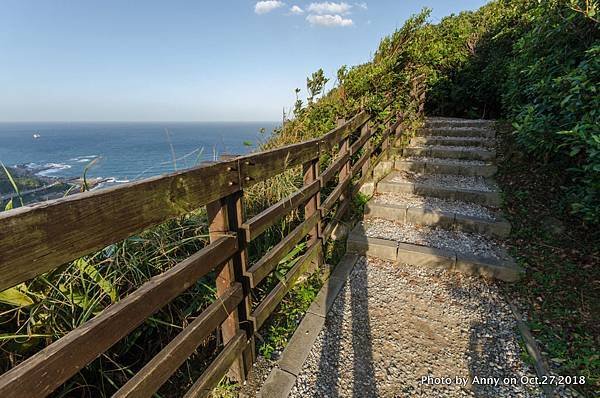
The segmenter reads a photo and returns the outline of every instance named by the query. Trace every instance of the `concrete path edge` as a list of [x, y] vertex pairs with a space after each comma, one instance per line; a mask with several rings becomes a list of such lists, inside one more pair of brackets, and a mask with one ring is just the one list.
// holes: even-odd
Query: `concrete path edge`
[[358, 260], [359, 256], [354, 254], [346, 254], [335, 268], [321, 289], [285, 348], [281, 356], [265, 381], [258, 395], [263, 398], [284, 398], [288, 397], [293, 387], [305, 361], [325, 323], [326, 316]]

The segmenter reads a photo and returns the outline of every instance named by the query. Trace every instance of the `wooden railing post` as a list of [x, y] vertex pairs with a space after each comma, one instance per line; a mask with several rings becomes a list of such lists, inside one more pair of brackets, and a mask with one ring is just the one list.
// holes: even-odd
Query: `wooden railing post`
[[391, 138], [390, 137], [396, 133], [393, 131], [387, 131], [392, 128], [391, 127], [393, 124], [392, 120], [388, 121], [384, 127], [384, 131], [387, 132], [387, 133], [384, 140], [381, 145], [382, 145], [382, 151], [381, 151], [383, 155], [382, 158], [384, 160], [389, 160], [390, 156], [390, 142]]
[[[318, 156], [317, 158], [303, 164], [304, 186], [308, 186], [318, 179], [320, 173], [319, 158]], [[316, 194], [311, 197], [306, 203], [304, 208], [305, 212], [305, 220], [309, 218], [319, 211], [320, 203], [320, 188]], [[310, 248], [316, 241], [320, 239], [322, 235], [322, 226], [321, 217], [320, 214], [316, 225], [308, 234], [308, 244]], [[313, 265], [313, 268], [318, 269], [322, 264], [322, 258], [319, 254], [316, 261]]]
[[236, 282], [241, 282], [244, 286], [245, 299], [240, 304], [236, 310], [232, 311], [228, 318], [221, 326], [221, 332], [224, 345], [235, 337], [242, 328], [247, 332], [247, 336], [251, 341], [241, 357], [235, 360], [229, 371], [229, 377], [238, 382], [243, 382], [251, 368], [254, 354], [252, 322], [248, 321], [248, 315], [251, 308], [249, 300], [249, 288], [243, 275], [247, 262], [247, 256], [246, 247], [239, 231], [242, 221], [242, 200], [243, 192], [239, 191], [206, 205], [209, 224], [209, 233], [211, 242], [224, 235], [236, 233], [241, 246], [237, 253], [217, 272], [216, 283], [217, 295], [221, 295]]
[[[340, 156], [350, 151], [350, 133], [340, 142], [339, 148], [339, 152]], [[339, 172], [339, 181], [344, 180], [350, 173], [351, 167], [351, 163], [349, 158], [348, 160]], [[346, 192], [340, 196], [340, 206], [344, 202], [349, 199], [349, 198]], [[341, 126], [346, 123], [346, 119], [337, 119], [337, 126]]]
[[[373, 147], [370, 138], [366, 142], [363, 147], [364, 149], [364, 153], [369, 153], [368, 158], [362, 166], [361, 175], [363, 177], [368, 173], [371, 165], [371, 157], [370, 155]], [[372, 132], [371, 122], [367, 122], [362, 126], [361, 131], [361, 136], [366, 135], [370, 135]]]

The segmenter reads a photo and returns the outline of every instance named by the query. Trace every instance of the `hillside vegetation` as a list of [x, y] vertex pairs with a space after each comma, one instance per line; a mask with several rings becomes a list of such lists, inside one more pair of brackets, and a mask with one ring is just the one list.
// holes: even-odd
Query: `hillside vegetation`
[[[307, 78], [306, 96], [298, 89], [298, 99], [288, 119], [260, 148], [267, 149], [317, 137], [334, 128], [338, 118], [349, 118], [361, 109], [367, 109], [383, 120], [392, 112], [402, 111], [407, 124], [418, 123], [415, 102], [410, 93], [416, 81], [422, 79], [427, 85], [427, 110], [430, 115], [501, 118], [512, 122], [515, 143], [514, 151], [565, 174], [552, 194], [558, 199], [557, 210], [573, 217], [577, 226], [591, 234], [600, 219], [600, 153], [598, 81], [600, 48], [597, 9], [591, 1], [561, 1], [500, 0], [492, 2], [478, 10], [448, 17], [436, 24], [430, 23], [428, 9], [409, 19], [402, 28], [382, 40], [371, 62], [351, 67], [341, 66], [336, 76], [325, 76], [321, 69]], [[21, 285], [0, 297], [1, 350], [0, 371], [8, 369], [85, 322], [153, 276], [165, 271], [207, 243], [207, 219], [203, 209], [195, 213], [160, 226], [66, 265]], [[200, 281], [71, 380], [60, 394], [80, 396], [108, 396], [154, 355], [214, 299], [214, 275]], [[257, 347], [264, 356], [283, 346], [298, 317], [314, 295], [320, 283], [313, 278], [296, 288], [283, 303], [278, 313], [262, 333]], [[584, 318], [576, 327], [584, 343], [560, 348], [564, 364], [560, 372], [586, 375], [591, 384], [581, 387], [582, 393], [591, 395], [598, 378], [597, 334], [592, 330], [585, 331], [588, 318]], [[265, 183], [258, 184], [246, 193], [246, 213], [252, 215], [287, 195], [303, 183], [300, 170], [291, 170]], [[176, 396], [195, 379], [220, 342], [212, 337], [178, 372], [161, 391], [162, 396]], [[254, 261], [297, 223], [299, 214], [294, 214], [255, 242], [249, 250]], [[565, 311], [574, 314], [551, 326], [545, 348], [554, 356], [557, 351], [547, 342], [566, 341], [565, 324], [574, 322], [583, 309], [567, 307]], [[303, 249], [301, 245], [277, 272], [284, 272]], [[264, 291], [278, 279], [274, 276], [265, 281]], [[384, 111], [384, 105], [393, 98], [392, 110]], [[336, 251], [329, 251], [329, 262], [334, 263]], [[544, 313], [532, 306], [535, 315]], [[322, 167], [331, 160], [323, 157]]]

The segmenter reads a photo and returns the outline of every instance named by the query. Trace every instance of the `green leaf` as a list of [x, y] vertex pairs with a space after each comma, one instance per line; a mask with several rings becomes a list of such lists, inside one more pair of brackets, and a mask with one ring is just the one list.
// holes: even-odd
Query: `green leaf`
[[34, 304], [33, 300], [26, 294], [28, 290], [25, 284], [21, 283], [22, 284], [16, 286], [0, 292], [0, 302], [11, 305], [17, 307], [26, 307]]
[[81, 258], [74, 261], [74, 265], [82, 272], [86, 274], [110, 297], [112, 302], [116, 302], [118, 297], [116, 288], [99, 273], [97, 269], [93, 265], [88, 263], [85, 259]]
[[[16, 183], [11, 174], [2, 162], [0, 162], [0, 163], [13, 188], [20, 200], [21, 206], [25, 205], [24, 204], [23, 200], [20, 193], [19, 189]], [[12, 198], [11, 201], [12, 203]]]
[[11, 210], [12, 210], [14, 206], [13, 205], [13, 201], [11, 198], [8, 203], [6, 205], [4, 210], [6, 211]]

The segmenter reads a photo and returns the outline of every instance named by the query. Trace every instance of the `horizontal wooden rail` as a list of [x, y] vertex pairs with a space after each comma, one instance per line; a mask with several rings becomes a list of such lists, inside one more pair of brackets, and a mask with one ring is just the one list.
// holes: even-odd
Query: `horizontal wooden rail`
[[298, 278], [303, 272], [309, 264], [309, 263], [315, 259], [321, 249], [320, 242], [316, 241], [307, 251], [287, 273], [286, 272], [285, 280], [280, 282], [276, 286], [259, 305], [254, 311], [251, 316], [254, 320], [256, 329], [260, 328], [268, 317], [274, 310], [281, 301], [287, 292], [291, 289]]
[[248, 269], [246, 275], [249, 279], [251, 287], [256, 287], [268, 274], [274, 270], [277, 265], [308, 233], [312, 229], [316, 226], [320, 215], [316, 213], [308, 219], [304, 221], [291, 232], [268, 252], [256, 263]]
[[144, 398], [152, 396], [185, 361], [197, 348], [207, 336], [226, 320], [229, 315], [243, 299], [243, 292], [241, 283], [236, 283], [227, 290], [223, 296], [219, 297], [207, 308], [189, 325], [180, 333], [145, 366], [116, 393], [112, 398]]
[[358, 140], [351, 145], [350, 150], [350, 155], [354, 155], [360, 151], [363, 147], [366, 142], [372, 137], [372, 133], [371, 132], [367, 132], [367, 133], [361, 135]]
[[241, 331], [236, 334], [227, 344], [221, 352], [208, 368], [204, 372], [185, 395], [184, 398], [201, 398], [208, 397], [212, 390], [225, 375], [232, 364], [240, 355], [244, 350], [248, 343], [247, 337], [245, 332]]
[[319, 144], [320, 140], [313, 140], [291, 145], [242, 157], [239, 160], [243, 187], [248, 187], [253, 185], [258, 182], [263, 181], [269, 178], [282, 173], [291, 168], [302, 164], [308, 161], [318, 158], [319, 154]]
[[77, 328], [0, 377], [0, 397], [35, 397], [47, 395], [60, 385], [138, 326], [148, 317], [193, 285], [197, 280], [230, 258], [238, 250], [237, 239], [234, 235], [221, 238], [162, 274], [152, 278], [133, 293], [117, 303], [110, 306], [92, 320]]
[[320, 139], [321, 150], [325, 151], [334, 149], [333, 148], [337, 145], [345, 138], [358, 129], [365, 123], [370, 119], [370, 115], [366, 111], [362, 111], [345, 123], [326, 134]]
[[135, 234], [174, 217], [182, 215], [240, 189], [236, 162], [224, 162], [130, 184], [81, 194], [0, 213], [0, 291], [25, 281], [65, 263]]
[[349, 152], [344, 152], [342, 155], [335, 158], [331, 164], [321, 174], [319, 178], [321, 182], [321, 187], [324, 187], [341, 169], [348, 161], [350, 157]]
[[347, 188], [352, 178], [352, 175], [348, 175], [345, 179], [339, 182], [338, 184], [330, 194], [323, 202], [321, 205], [321, 211], [323, 212], [322, 216], [323, 215], [328, 212], [333, 207], [335, 203]]
[[247, 242], [250, 242], [283, 217], [306, 202], [309, 198], [319, 192], [320, 188], [319, 181], [315, 181], [276, 203], [250, 219], [241, 226], [245, 232], [245, 238]]

